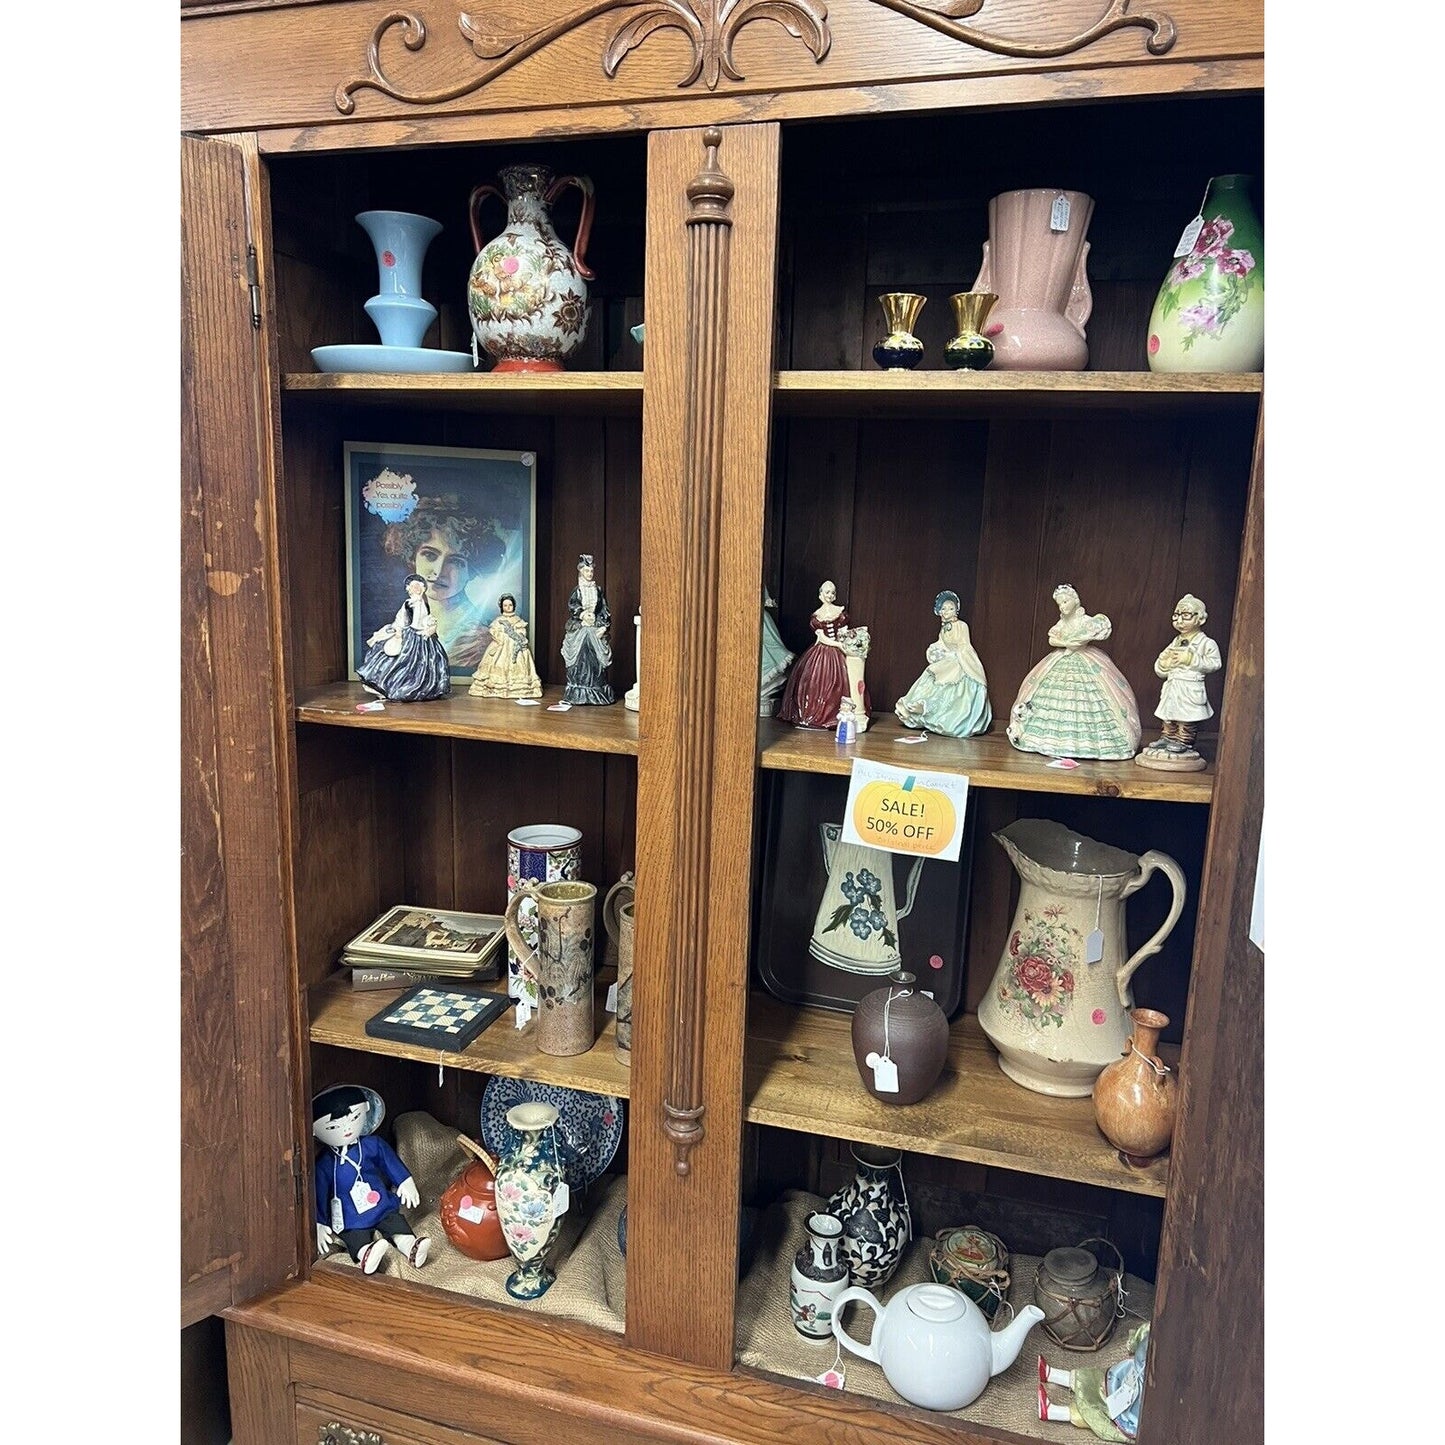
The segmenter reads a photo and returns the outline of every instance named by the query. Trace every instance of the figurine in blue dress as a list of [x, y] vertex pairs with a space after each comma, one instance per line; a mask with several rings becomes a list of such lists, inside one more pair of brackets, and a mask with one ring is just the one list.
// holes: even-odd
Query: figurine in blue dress
[[939, 637], [926, 650], [927, 667], [895, 706], [895, 714], [904, 726], [951, 737], [965, 738], [986, 732], [993, 721], [983, 666], [971, 642], [968, 625], [960, 618], [960, 599], [954, 591], [944, 590], [935, 599], [934, 612], [940, 619]]
[[367, 639], [368, 650], [357, 672], [366, 689], [389, 701], [410, 702], [445, 697], [450, 693], [450, 665], [426, 596], [427, 582], [414, 572], [405, 578], [406, 596], [392, 623], [383, 626]]
[[320, 1146], [315, 1162], [316, 1236], [318, 1254], [324, 1258], [338, 1241], [367, 1276], [374, 1273], [391, 1245], [395, 1245], [409, 1264], [419, 1268], [426, 1263], [431, 1240], [415, 1234], [400, 1208], [418, 1208], [421, 1199], [413, 1177], [392, 1148], [374, 1132], [384, 1116], [384, 1104], [374, 1092], [355, 1085], [337, 1085], [322, 1091], [312, 1100], [313, 1134]]

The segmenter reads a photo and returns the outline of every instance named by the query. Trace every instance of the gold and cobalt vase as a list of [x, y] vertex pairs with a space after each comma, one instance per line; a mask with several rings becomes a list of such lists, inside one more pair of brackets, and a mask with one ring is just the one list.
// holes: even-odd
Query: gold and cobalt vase
[[945, 359], [950, 366], [959, 369], [980, 370], [990, 365], [994, 358], [994, 345], [985, 333], [989, 313], [999, 299], [996, 293], [971, 291], [952, 294], [950, 298], [955, 318], [956, 334], [945, 346]]
[[877, 364], [887, 370], [906, 370], [915, 368], [922, 359], [923, 345], [912, 333], [926, 300], [925, 296], [914, 293], [883, 293], [879, 299], [884, 311], [889, 334], [873, 348], [872, 355]]

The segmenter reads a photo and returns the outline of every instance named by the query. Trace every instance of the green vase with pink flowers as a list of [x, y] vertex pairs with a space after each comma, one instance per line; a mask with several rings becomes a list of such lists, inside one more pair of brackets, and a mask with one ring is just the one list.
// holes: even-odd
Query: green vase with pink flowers
[[1180, 241], [1191, 240], [1187, 250], [1174, 258], [1157, 296], [1148, 324], [1147, 351], [1149, 368], [1156, 372], [1255, 372], [1263, 369], [1264, 339], [1264, 264], [1262, 224], [1250, 198], [1251, 176], [1235, 174], [1212, 178], [1198, 216], [1203, 225], [1192, 225]]

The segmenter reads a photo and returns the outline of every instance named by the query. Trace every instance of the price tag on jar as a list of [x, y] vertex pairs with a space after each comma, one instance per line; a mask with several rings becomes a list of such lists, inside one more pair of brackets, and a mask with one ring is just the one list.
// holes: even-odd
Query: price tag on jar
[[1071, 205], [1067, 196], [1061, 194], [1056, 197], [1051, 207], [1050, 230], [1057, 233], [1068, 232], [1071, 212]]
[[867, 759], [855, 759], [852, 767], [841, 840], [910, 856], [957, 861], [960, 855], [969, 780], [966, 775], [906, 769]]

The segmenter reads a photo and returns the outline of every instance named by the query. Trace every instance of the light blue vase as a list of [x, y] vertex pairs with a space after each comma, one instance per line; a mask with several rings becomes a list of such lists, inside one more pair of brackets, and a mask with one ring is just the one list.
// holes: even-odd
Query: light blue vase
[[383, 346], [417, 348], [438, 314], [436, 308], [421, 296], [421, 279], [424, 258], [430, 243], [443, 230], [440, 223], [421, 215], [399, 211], [377, 210], [361, 212], [355, 218], [372, 240], [378, 267], [378, 293], [364, 303], [364, 308], [378, 330]]

